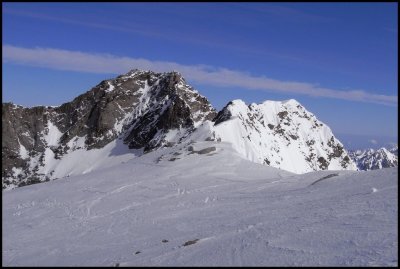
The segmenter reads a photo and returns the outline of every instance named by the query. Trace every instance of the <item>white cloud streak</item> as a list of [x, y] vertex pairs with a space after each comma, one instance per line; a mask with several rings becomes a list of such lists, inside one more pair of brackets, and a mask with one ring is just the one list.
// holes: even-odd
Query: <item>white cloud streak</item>
[[378, 143], [375, 139], [371, 139], [370, 141], [369, 139], [369, 142], [375, 145]]
[[224, 87], [236, 87], [245, 89], [271, 91], [289, 94], [300, 94], [315, 97], [322, 97], [380, 104], [391, 106], [397, 106], [398, 102], [398, 97], [378, 94], [374, 94], [361, 90], [355, 90], [345, 91], [326, 88], [310, 83], [275, 80], [264, 76], [253, 76], [249, 73], [204, 65], [183, 65], [175, 62], [155, 61], [139, 58], [123, 57], [107, 54], [97, 54], [49, 48], [25, 48], [8, 45], [2, 45], [3, 59], [3, 63], [10, 63], [54, 69], [96, 73], [117, 74], [123, 74], [130, 70], [135, 68], [160, 72], [179, 71], [187, 79], [204, 85], [208, 85]]

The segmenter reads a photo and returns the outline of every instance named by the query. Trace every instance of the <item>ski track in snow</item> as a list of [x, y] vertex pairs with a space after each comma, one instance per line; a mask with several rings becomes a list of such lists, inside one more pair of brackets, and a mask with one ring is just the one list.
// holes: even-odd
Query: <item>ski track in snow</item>
[[[171, 149], [151, 153], [111, 168], [40, 184], [23, 187], [3, 193], [3, 265], [8, 266], [116, 266], [240, 266], [398, 266], [397, 195], [397, 167], [366, 172], [344, 171], [321, 171], [298, 175], [270, 167], [249, 162], [235, 155], [227, 143], [217, 143], [218, 153], [211, 156], [180, 154], [181, 159], [171, 162], [167, 158], [158, 164], [153, 163], [160, 155], [173, 153]], [[204, 148], [213, 142], [196, 143], [199, 148]]]

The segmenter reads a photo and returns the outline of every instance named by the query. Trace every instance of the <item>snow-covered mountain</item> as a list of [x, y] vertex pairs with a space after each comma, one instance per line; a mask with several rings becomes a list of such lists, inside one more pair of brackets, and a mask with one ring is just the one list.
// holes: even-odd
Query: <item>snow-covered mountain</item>
[[294, 99], [284, 101], [266, 101], [260, 104], [246, 105], [242, 100], [235, 100], [229, 103], [217, 116], [214, 120], [215, 124], [211, 129], [213, 139], [230, 142], [237, 151], [248, 160], [268, 165], [296, 173], [302, 173], [320, 170], [355, 170], [356, 168], [340, 141], [336, 139], [331, 130], [327, 125], [321, 122]]
[[349, 155], [354, 161], [356, 163], [359, 170], [372, 170], [398, 166], [398, 156], [397, 154], [398, 150], [397, 146], [389, 150], [385, 148], [381, 148], [376, 150], [372, 149], [349, 151]]
[[253, 104], [248, 106], [241, 100], [232, 101], [217, 114], [207, 99], [186, 83], [179, 72], [157, 73], [135, 69], [113, 79], [103, 81], [89, 91], [79, 96], [72, 101], [57, 107], [37, 107], [27, 108], [9, 103], [2, 104], [3, 137], [2, 144], [2, 174], [3, 190], [64, 177], [88, 173], [97, 169], [113, 166], [162, 147], [172, 147], [185, 141], [218, 140], [232, 143], [233, 147], [246, 159], [297, 173], [321, 170], [355, 170], [356, 166], [348, 156], [343, 146], [334, 136], [328, 126], [317, 120], [315, 116], [293, 99], [281, 102], [267, 101], [259, 105]]
[[389, 149], [390, 152], [396, 156], [398, 156], [398, 146], [396, 145], [392, 147], [390, 148], [392, 149]]
[[2, 264], [8, 266], [321, 266], [398, 266], [398, 168], [387, 168], [371, 171], [356, 171], [356, 166], [329, 128], [294, 100], [247, 105], [241, 100], [232, 101], [218, 113], [203, 96], [187, 84], [178, 72], [156, 73], [148, 71], [133, 70], [127, 74], [103, 82], [70, 102], [57, 107], [39, 107], [25, 108], [7, 102], [2, 108], [2, 169], [3, 189], [14, 189], [3, 193], [2, 205], [3, 217]]
[[121, 164], [91, 172], [86, 174], [24, 187], [3, 192], [2, 266], [317, 266], [398, 266], [398, 168], [389, 168], [371, 171], [318, 171], [298, 175], [279, 169], [245, 160], [228, 142], [198, 141], [159, 149]]

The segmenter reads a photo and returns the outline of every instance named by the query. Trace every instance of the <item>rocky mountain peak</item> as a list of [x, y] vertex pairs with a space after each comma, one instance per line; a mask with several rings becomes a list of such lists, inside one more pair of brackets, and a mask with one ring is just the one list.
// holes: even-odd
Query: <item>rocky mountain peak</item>
[[177, 72], [159, 73], [134, 69], [125, 74], [109, 80], [104, 80], [90, 90], [71, 101], [56, 107], [47, 107], [43, 106], [27, 108], [8, 103], [2, 105], [3, 138], [2, 147], [2, 171], [3, 185], [32, 183], [54, 178], [53, 173], [57, 174], [57, 167], [49, 167], [48, 163], [59, 163], [69, 154], [78, 150], [97, 150], [102, 149], [114, 141], [120, 140], [131, 149], [136, 149], [145, 152], [177, 142], [191, 131], [204, 120], [210, 120], [216, 116], [215, 110], [205, 97], [201, 96], [196, 90], [187, 84], [182, 75]]

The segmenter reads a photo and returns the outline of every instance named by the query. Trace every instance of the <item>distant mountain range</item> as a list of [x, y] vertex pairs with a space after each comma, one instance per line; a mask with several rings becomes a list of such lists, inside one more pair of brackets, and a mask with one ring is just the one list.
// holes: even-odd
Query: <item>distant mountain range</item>
[[349, 155], [356, 164], [358, 169], [366, 171], [367, 170], [372, 170], [398, 166], [398, 147], [396, 146], [389, 150], [384, 147], [376, 150], [372, 149], [359, 150], [353, 151], [349, 151]]

